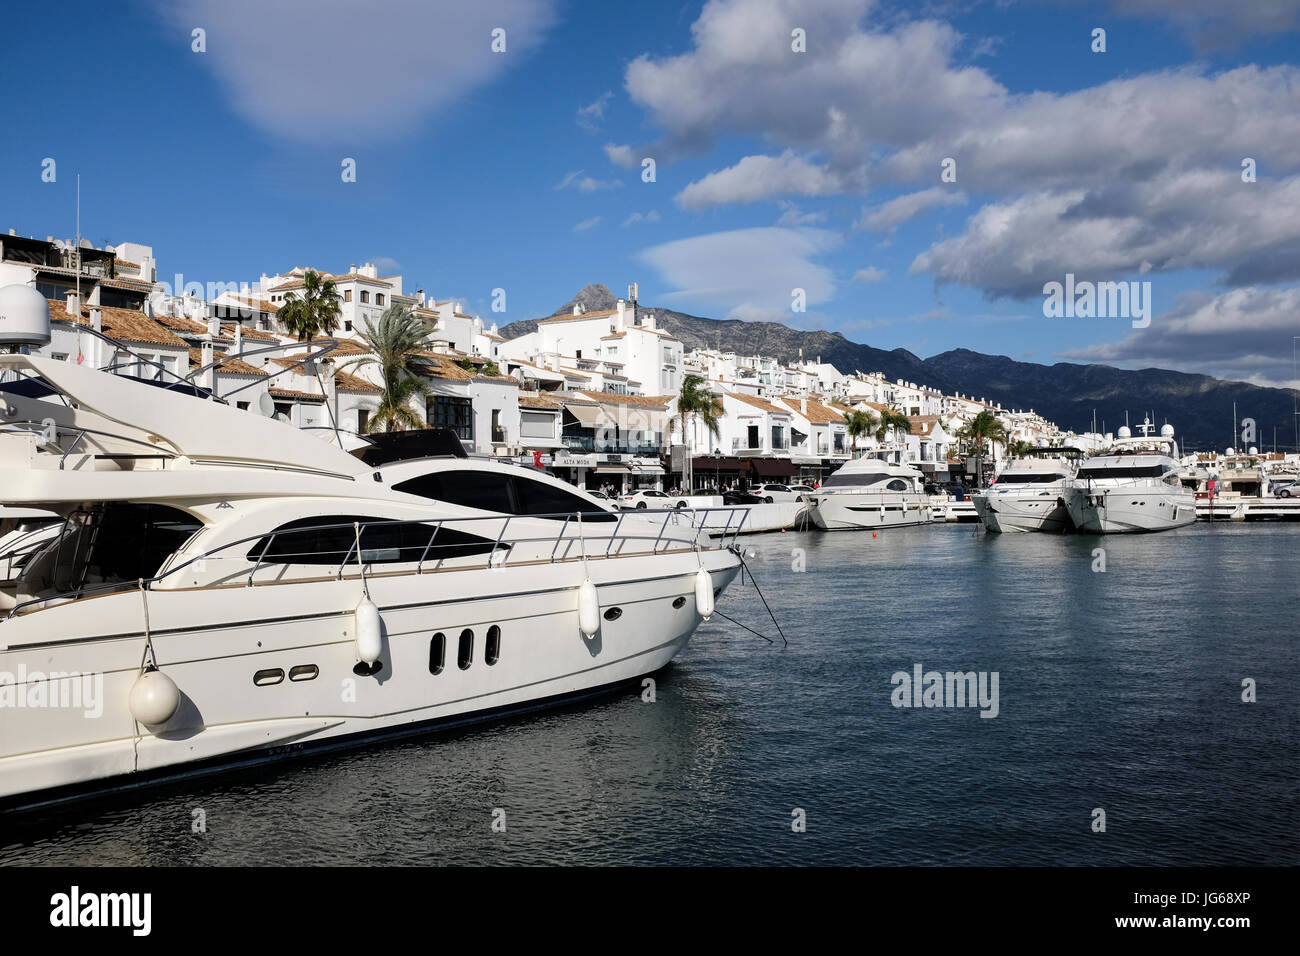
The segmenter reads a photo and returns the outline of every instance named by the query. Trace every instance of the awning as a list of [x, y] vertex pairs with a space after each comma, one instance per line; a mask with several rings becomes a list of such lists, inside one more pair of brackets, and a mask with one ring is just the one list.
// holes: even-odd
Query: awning
[[790, 459], [762, 458], [749, 459], [753, 470], [758, 477], [767, 478], [775, 478], [792, 477], [795, 472], [793, 464]]
[[564, 411], [576, 418], [584, 427], [592, 428], [597, 427], [600, 421], [602, 409], [597, 405], [593, 405], [563, 402]]
[[692, 466], [696, 471], [738, 472], [746, 470], [746, 466], [739, 458], [723, 456], [700, 456], [692, 458]]
[[600, 464], [595, 469], [595, 473], [600, 474], [615, 474], [626, 475], [631, 473], [631, 468], [625, 464]]
[[661, 466], [655, 465], [642, 465], [635, 468], [635, 473], [643, 475], [662, 475], [666, 473]]

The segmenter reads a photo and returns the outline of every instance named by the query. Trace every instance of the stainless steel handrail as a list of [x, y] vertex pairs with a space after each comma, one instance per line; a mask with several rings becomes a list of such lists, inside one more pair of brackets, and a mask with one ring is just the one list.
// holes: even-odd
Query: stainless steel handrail
[[[11, 619], [24, 609], [53, 602], [66, 602], [102, 592], [106, 593], [143, 587], [148, 589], [199, 562], [211, 559], [222, 559], [233, 549], [255, 542], [265, 541], [248, 573], [246, 586], [252, 587], [256, 575], [265, 564], [274, 542], [279, 535], [355, 528], [353, 523], [328, 523], [250, 535], [190, 558], [151, 577], [78, 588], [63, 593], [34, 598], [16, 605], [9, 610], [5, 620]], [[493, 558], [501, 549], [512, 550], [520, 544], [552, 541], [551, 535], [505, 539], [505, 533], [511, 519], [518, 518], [565, 520], [552, 551], [552, 561], [567, 524], [578, 512], [532, 515], [513, 515], [501, 514], [459, 517], [392, 519], [361, 523], [360, 534], [369, 528], [436, 524], [417, 566], [416, 573], [422, 573], [422, 567], [442, 526], [449, 523], [502, 522], [502, 527], [487, 554], [487, 567], [492, 567]], [[625, 515], [620, 514], [611, 533], [604, 557], [609, 557], [609, 550], [614, 541], [653, 541], [650, 553], [656, 553], [669, 521], [675, 516], [691, 517], [688, 527], [696, 531], [693, 541], [696, 550], [701, 550], [699, 538], [709, 530], [705, 520], [712, 513], [728, 513], [716, 551], [726, 548], [726, 531], [730, 528], [733, 511], [745, 511], [731, 536], [733, 544], [748, 515], [748, 509], [741, 507], [710, 507], [701, 509], [675, 509], [667, 513], [664, 524], [657, 535], [631, 533], [618, 536]], [[321, 557], [341, 551], [288, 553], [282, 557]], [[355, 541], [343, 561], [344, 567], [356, 546]]]

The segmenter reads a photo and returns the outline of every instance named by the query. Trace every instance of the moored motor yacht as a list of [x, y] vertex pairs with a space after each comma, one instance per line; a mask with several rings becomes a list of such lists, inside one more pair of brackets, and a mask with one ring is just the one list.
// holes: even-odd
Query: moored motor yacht
[[[0, 587], [0, 801], [36, 803], [78, 790], [169, 774], [535, 707], [621, 684], [662, 668], [679, 652], [739, 568], [737, 554], [699, 534], [699, 517], [690, 511], [650, 516], [619, 514], [561, 481], [529, 469], [460, 457], [410, 458], [384, 452], [352, 454], [282, 423], [190, 394], [168, 394], [119, 376], [37, 356], [0, 355], [0, 505], [56, 515], [55, 532]], [[14, 381], [40, 384], [40, 389], [11, 388]]]
[[874, 529], [924, 524], [931, 522], [931, 501], [923, 490], [923, 474], [910, 466], [865, 457], [848, 461], [828, 477], [821, 487], [806, 498], [814, 524], [824, 530]]
[[1132, 436], [1126, 427], [1120, 429], [1116, 441], [1105, 453], [1086, 459], [1082, 464], [1065, 498], [1071, 519], [1080, 531], [1096, 533], [1122, 533], [1163, 531], [1192, 524], [1197, 518], [1194, 492], [1185, 487], [1172, 425], [1164, 425], [1158, 437], [1149, 434], [1154, 426], [1148, 421], [1137, 427], [1144, 432], [1141, 436]]
[[988, 489], [972, 494], [972, 503], [986, 529], [995, 533], [1033, 532], [1062, 533], [1072, 526], [1065, 499], [1076, 469], [1064, 455], [1064, 449], [1041, 449], [1041, 455], [1029, 454], [1010, 460]]

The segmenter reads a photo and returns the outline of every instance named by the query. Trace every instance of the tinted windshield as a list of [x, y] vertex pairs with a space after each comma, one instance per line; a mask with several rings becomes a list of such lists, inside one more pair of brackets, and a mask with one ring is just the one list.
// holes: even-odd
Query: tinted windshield
[[832, 475], [824, 482], [823, 487], [835, 487], [871, 485], [887, 479], [889, 475], [885, 473], [861, 474], [845, 474], [837, 473]]
[[1145, 466], [1088, 467], [1079, 469], [1078, 477], [1082, 479], [1129, 479], [1149, 477], [1162, 477], [1167, 470], [1165, 465], [1157, 464]]
[[1061, 475], [1054, 473], [1042, 473], [1021, 472], [1017, 473], [1005, 473], [997, 477], [996, 482], [1006, 484], [1015, 483], [1019, 484], [1048, 483], [1063, 479]]

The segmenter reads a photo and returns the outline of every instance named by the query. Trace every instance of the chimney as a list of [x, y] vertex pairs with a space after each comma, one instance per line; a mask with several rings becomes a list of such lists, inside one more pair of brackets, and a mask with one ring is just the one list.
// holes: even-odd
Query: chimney
[[208, 368], [214, 361], [214, 349], [211, 341], [201, 343], [201, 355], [200, 364], [206, 368], [203, 373], [203, 383], [206, 388], [215, 395], [216, 381], [216, 368]]
[[234, 335], [233, 350], [234, 354], [238, 354], [242, 351], [243, 341], [243, 325], [239, 322], [235, 322], [234, 327]]
[[209, 335], [215, 337], [220, 336], [220, 325], [216, 313], [216, 309], [212, 307], [210, 303], [200, 303], [199, 309], [200, 313], [206, 318], [208, 331]]
[[75, 317], [80, 317], [80, 299], [77, 291], [73, 289], [69, 289], [66, 294], [66, 314]]
[[649, 330], [656, 330], [656, 321], [653, 313], [647, 313], [643, 319], [643, 326]]
[[621, 332], [625, 330], [626, 316], [626, 307], [624, 299], [618, 299], [616, 305], [615, 332]]
[[582, 308], [580, 304], [575, 303], [572, 309], [572, 315], [577, 316], [582, 314]]
[[807, 397], [801, 397], [800, 402], [800, 410], [803, 415], [807, 415]]

